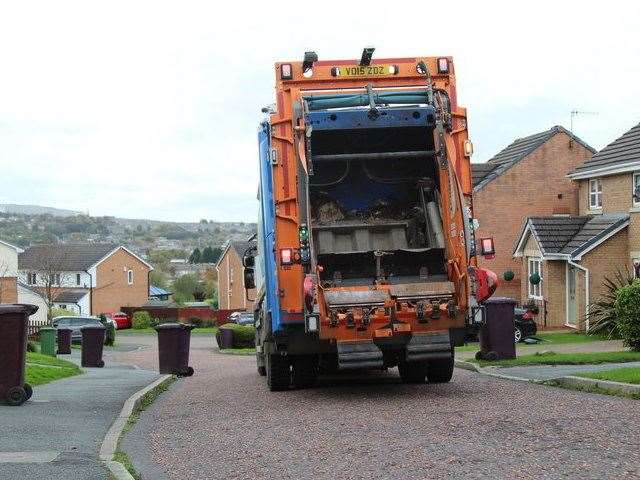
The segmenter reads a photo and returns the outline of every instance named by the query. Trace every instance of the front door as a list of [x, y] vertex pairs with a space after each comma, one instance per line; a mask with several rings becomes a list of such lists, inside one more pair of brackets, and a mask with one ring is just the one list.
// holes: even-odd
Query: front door
[[568, 304], [567, 313], [567, 325], [575, 327], [577, 324], [576, 311], [577, 313], [576, 304], [576, 285], [577, 269], [569, 264], [567, 272]]

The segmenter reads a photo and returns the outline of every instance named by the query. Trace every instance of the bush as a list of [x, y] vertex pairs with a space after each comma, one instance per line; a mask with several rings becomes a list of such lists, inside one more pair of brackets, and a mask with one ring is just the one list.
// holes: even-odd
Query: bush
[[31, 340], [27, 342], [27, 352], [37, 353], [38, 351], [37, 343]]
[[201, 318], [193, 316], [187, 320], [187, 323], [195, 327], [196, 328], [202, 327], [204, 322]]
[[618, 291], [634, 282], [634, 275], [625, 268], [617, 270], [616, 274], [612, 277], [605, 277], [603, 284], [605, 288], [605, 293], [594, 302], [589, 305], [588, 312], [584, 322], [588, 319], [589, 325], [588, 335], [600, 335], [610, 339], [618, 339], [622, 337], [619, 327], [618, 318], [615, 305], [617, 299]]
[[229, 329], [233, 331], [233, 348], [250, 348], [255, 346], [255, 339], [256, 331], [255, 327], [250, 325], [244, 326], [233, 323], [227, 323], [219, 327], [222, 329]]
[[107, 346], [113, 346], [115, 343], [115, 334], [116, 336], [115, 328], [112, 322], [109, 322], [104, 314], [100, 314], [99, 317], [100, 321], [105, 328], [106, 329], [105, 334], [105, 340], [104, 344]]
[[625, 345], [635, 351], [640, 351], [640, 280], [635, 280], [632, 284], [622, 287], [617, 291], [615, 305], [615, 311], [618, 325], [618, 329]]
[[133, 314], [132, 323], [132, 329], [141, 329], [150, 328], [153, 322], [148, 311], [138, 311]]

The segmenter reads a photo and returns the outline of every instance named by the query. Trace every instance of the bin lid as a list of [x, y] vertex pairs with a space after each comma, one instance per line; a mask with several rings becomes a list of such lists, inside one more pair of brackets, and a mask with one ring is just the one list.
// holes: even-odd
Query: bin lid
[[514, 304], [514, 305], [518, 303], [515, 299], [508, 297], [491, 297], [482, 303], [487, 304]]
[[102, 325], [87, 325], [80, 328], [81, 331], [90, 330], [105, 330], [105, 327]]
[[194, 326], [180, 323], [164, 323], [153, 327], [156, 331], [160, 330], [181, 329], [188, 329], [190, 330], [194, 328]]
[[50, 326], [42, 326], [44, 327], [40, 327], [39, 330], [40, 332], [45, 331], [55, 331], [56, 329]]
[[0, 315], [7, 314], [13, 314], [18, 313], [23, 314], [32, 315], [38, 310], [38, 306], [29, 304], [4, 304], [0, 306]]

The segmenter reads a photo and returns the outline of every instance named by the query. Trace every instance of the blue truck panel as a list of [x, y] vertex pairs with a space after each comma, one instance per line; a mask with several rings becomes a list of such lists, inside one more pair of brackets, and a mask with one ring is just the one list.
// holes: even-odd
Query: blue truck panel
[[265, 295], [265, 311], [271, 320], [272, 332], [280, 331], [282, 324], [278, 293], [278, 284], [275, 254], [275, 205], [273, 191], [272, 167], [270, 153], [271, 148], [270, 139], [270, 127], [268, 122], [263, 122], [259, 132], [260, 189], [261, 218], [263, 235], [258, 239], [263, 253], [259, 258], [263, 264]]
[[305, 123], [312, 126], [315, 131], [342, 129], [364, 129], [394, 127], [418, 127], [433, 126], [435, 118], [435, 111], [432, 106], [426, 107], [396, 108], [379, 108], [377, 116], [373, 115], [366, 109], [353, 109], [337, 111], [313, 111], [306, 114]]

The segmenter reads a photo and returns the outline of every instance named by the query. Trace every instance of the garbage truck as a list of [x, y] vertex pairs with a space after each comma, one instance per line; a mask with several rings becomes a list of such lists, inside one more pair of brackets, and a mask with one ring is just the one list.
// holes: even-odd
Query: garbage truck
[[312, 387], [321, 371], [398, 368], [402, 382], [447, 382], [452, 378], [454, 346], [463, 344], [467, 325], [482, 321], [484, 301], [498, 286], [495, 273], [477, 267], [477, 255], [494, 255], [492, 238], [475, 239], [470, 162], [473, 146], [468, 137], [467, 111], [457, 103], [454, 60], [449, 56], [373, 59], [373, 48], [365, 48], [358, 60], [319, 60], [315, 52], [306, 52], [302, 60], [275, 63], [276, 91], [275, 104], [262, 110], [266, 117], [259, 127], [259, 216], [256, 247], [248, 249], [243, 256], [245, 289], [257, 288], [255, 310], [257, 370], [272, 391]]

